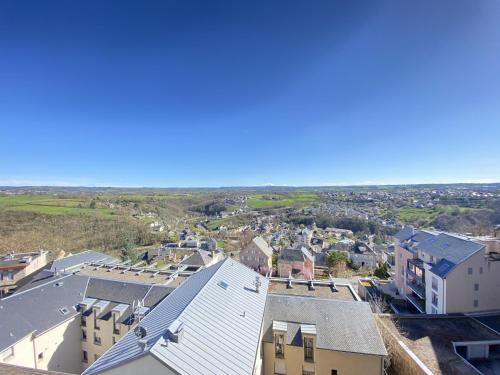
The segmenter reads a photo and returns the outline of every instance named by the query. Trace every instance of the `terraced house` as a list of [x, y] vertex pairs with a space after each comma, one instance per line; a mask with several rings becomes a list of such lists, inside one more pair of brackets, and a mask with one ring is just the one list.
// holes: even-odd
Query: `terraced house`
[[500, 290], [500, 239], [491, 237], [470, 237], [447, 233], [422, 230], [416, 230], [411, 227], [406, 227], [396, 234], [397, 243], [395, 256], [396, 270], [396, 284], [400, 293], [421, 313], [438, 314], [476, 312], [500, 309], [500, 299], [498, 299], [498, 290]]

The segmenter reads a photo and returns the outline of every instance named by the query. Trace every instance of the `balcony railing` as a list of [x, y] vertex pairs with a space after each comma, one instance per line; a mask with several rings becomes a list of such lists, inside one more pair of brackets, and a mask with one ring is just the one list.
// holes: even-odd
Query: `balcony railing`
[[414, 281], [420, 285], [425, 285], [425, 282], [422, 276], [417, 275], [416, 273], [407, 268], [406, 270], [407, 282], [408, 284]]
[[425, 287], [415, 282], [411, 282], [406, 285], [416, 294], [419, 296], [420, 298], [425, 300]]
[[418, 309], [421, 313], [425, 313], [425, 302], [421, 299], [416, 297], [411, 294], [407, 294], [406, 297], [409, 302]]

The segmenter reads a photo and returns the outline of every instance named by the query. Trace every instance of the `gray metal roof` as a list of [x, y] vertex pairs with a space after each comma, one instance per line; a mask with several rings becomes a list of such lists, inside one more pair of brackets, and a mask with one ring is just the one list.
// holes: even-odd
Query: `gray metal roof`
[[[83, 373], [86, 375], [98, 373], [129, 361], [148, 353], [153, 355], [171, 369], [180, 374], [252, 374], [259, 342], [260, 330], [267, 296], [268, 280], [261, 277], [260, 293], [255, 293], [253, 284], [258, 274], [234, 260], [226, 259], [191, 276], [150, 312], [141, 322], [147, 333], [145, 338], [147, 345], [143, 352], [138, 345], [138, 339], [131, 331]], [[184, 335], [179, 343], [169, 342], [165, 347], [164, 336], [169, 326], [176, 320], [184, 324]]]
[[441, 233], [436, 236], [430, 237], [418, 243], [417, 248], [439, 259], [445, 259], [455, 264], [458, 264], [480, 250], [484, 248], [484, 245], [475, 242], [469, 239], [456, 236], [445, 233]]
[[86, 262], [101, 262], [105, 264], [115, 264], [120, 262], [118, 259], [102, 253], [91, 250], [86, 250], [79, 253], [75, 254], [59, 259], [53, 261], [50, 269], [52, 272], [61, 271], [79, 266]]
[[297, 296], [269, 294], [266, 307], [263, 330], [264, 334], [263, 340], [267, 342], [273, 342], [272, 325], [274, 320], [288, 322], [287, 342], [293, 345], [301, 345], [300, 328], [302, 324], [315, 325], [317, 334], [317, 347], [323, 349], [378, 355], [388, 355], [377, 327], [369, 304], [365, 302], [344, 301]]
[[414, 228], [411, 226], [407, 226], [403, 228], [398, 232], [394, 235], [399, 241], [405, 241], [412, 237], [414, 234]]
[[[0, 351], [9, 347], [27, 335], [33, 332], [41, 333], [66, 320], [78, 314], [74, 307], [82, 301], [88, 280], [88, 276], [72, 275], [68, 275], [37, 286], [28, 290], [14, 294], [0, 300]], [[58, 309], [66, 308], [70, 311], [65, 315]]]
[[211, 252], [203, 250], [197, 250], [199, 251], [195, 251], [192, 255], [180, 262], [181, 265], [202, 266], [206, 266], [210, 264], [213, 260], [211, 253]]

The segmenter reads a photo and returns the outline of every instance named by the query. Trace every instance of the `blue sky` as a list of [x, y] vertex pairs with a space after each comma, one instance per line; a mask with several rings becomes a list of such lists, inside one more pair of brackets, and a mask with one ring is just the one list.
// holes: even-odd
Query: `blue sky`
[[389, 1], [357, 0], [295, 1], [149, 1], [51, 1], [12, 1], [0, 2], [0, 185], [24, 185], [28, 184], [142, 186], [328, 185], [443, 182], [500, 181], [500, 2], [493, 0]]

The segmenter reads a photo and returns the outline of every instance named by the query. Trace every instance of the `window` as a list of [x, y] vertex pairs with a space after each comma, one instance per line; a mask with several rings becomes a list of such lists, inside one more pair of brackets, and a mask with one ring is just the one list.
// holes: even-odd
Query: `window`
[[482, 274], [483, 274], [483, 267], [479, 267], [479, 273]]
[[86, 320], [85, 316], [82, 316], [81, 319], [81, 325], [82, 327], [86, 327]]
[[314, 362], [314, 351], [313, 344], [314, 346], [314, 341], [312, 337], [304, 337], [303, 343], [304, 347], [304, 357], [305, 361], [312, 362]]
[[405, 273], [404, 270], [404, 266], [402, 266], [401, 269], [401, 274], [403, 277]]
[[85, 330], [82, 330], [82, 341], [87, 341], [87, 335]]
[[98, 310], [94, 309], [94, 328], [98, 330], [100, 329], [98, 322], [97, 315], [97, 311]]
[[474, 291], [478, 291], [479, 289], [479, 284], [475, 283], [477, 284], [474, 284]]
[[276, 334], [275, 337], [275, 356], [278, 358], [284, 358], [284, 335], [282, 334]]
[[117, 324], [116, 319], [116, 315], [117, 314], [113, 313], [113, 333], [116, 334], [120, 334], [120, 326]]
[[94, 332], [94, 344], [99, 345], [101, 345], [101, 338], [97, 335], [98, 334]]
[[472, 269], [470, 266], [468, 269], [468, 275], [472, 275]]
[[438, 291], [438, 282], [437, 277], [436, 279], [433, 275], [432, 280], [432, 289], [436, 291]]
[[438, 306], [438, 296], [437, 294], [433, 292], [432, 295], [432, 303], [434, 306]]
[[478, 301], [476, 298], [474, 301], [474, 307], [478, 307]]
[[82, 361], [85, 363], [89, 362], [88, 361], [88, 356], [87, 351], [83, 350], [85, 351], [82, 351]]
[[331, 375], [338, 375], [338, 371], [336, 369], [332, 369], [331, 371]]
[[14, 279], [13, 274], [14, 274], [13, 271], [9, 270], [7, 274], [7, 278], [8, 280], [12, 280]]

